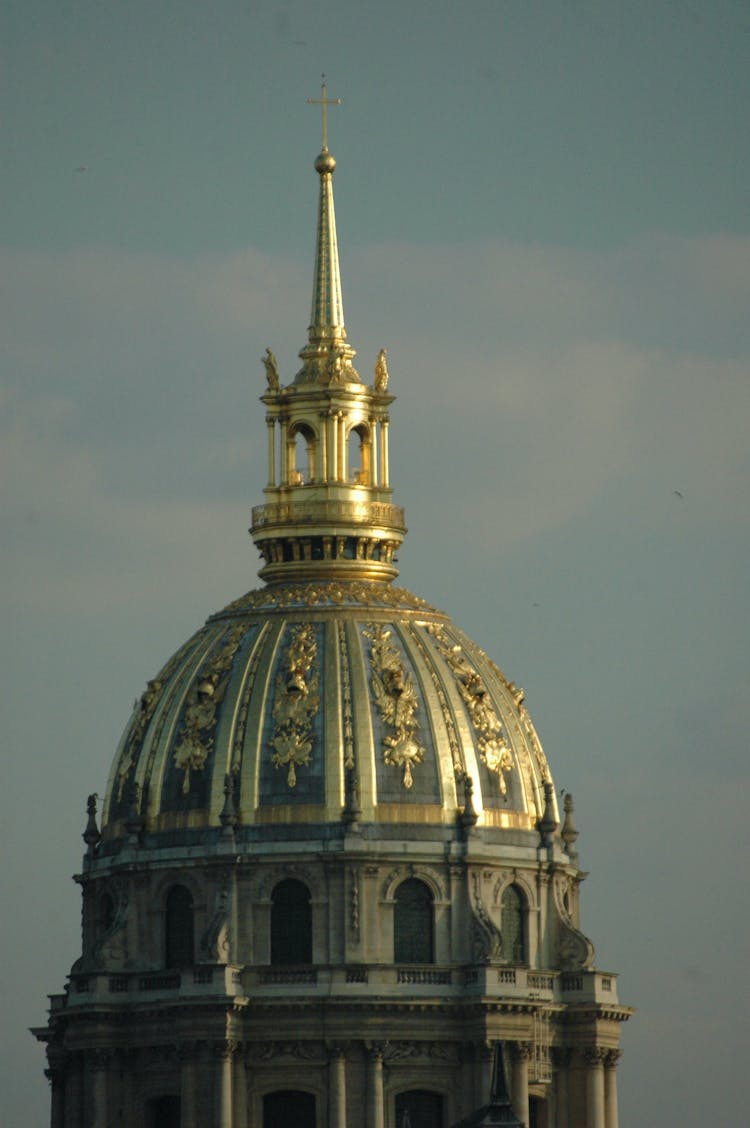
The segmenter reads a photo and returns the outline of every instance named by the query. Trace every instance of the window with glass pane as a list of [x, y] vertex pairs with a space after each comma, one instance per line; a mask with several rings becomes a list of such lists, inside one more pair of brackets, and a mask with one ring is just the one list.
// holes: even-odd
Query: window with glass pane
[[431, 892], [424, 882], [417, 879], [409, 879], [400, 885], [396, 891], [394, 909], [394, 958], [396, 963], [432, 963], [434, 958], [433, 929], [433, 901]]
[[513, 965], [522, 965], [526, 962], [525, 953], [523, 912], [524, 904], [523, 896], [516, 886], [510, 885], [503, 892], [501, 902], [501, 929], [503, 948], [503, 953], [507, 962]]

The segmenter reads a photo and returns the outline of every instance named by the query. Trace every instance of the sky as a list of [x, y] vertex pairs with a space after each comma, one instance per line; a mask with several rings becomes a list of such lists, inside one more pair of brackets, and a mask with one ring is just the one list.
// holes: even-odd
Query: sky
[[80, 899], [70, 877], [80, 868], [87, 793], [104, 791], [110, 762], [133, 700], [169, 656], [211, 613], [261, 582], [246, 526], [266, 480], [262, 353], [270, 344], [288, 381], [307, 336], [312, 280], [320, 111], [305, 104], [326, 72], [329, 96], [344, 99], [329, 115], [345, 314], [362, 375], [389, 349], [392, 481], [409, 523], [399, 582], [445, 610], [522, 686], [559, 787], [574, 793], [584, 870], [582, 925], [597, 947], [597, 966], [619, 973], [620, 1000], [638, 1009], [623, 1031], [620, 1121], [624, 1128], [734, 1126], [746, 1119], [747, 977], [750, 900], [747, 896], [750, 330], [750, 3], [746, 0], [321, 0], [317, 2], [5, 0], [0, 17], [0, 457], [3, 725], [2, 787], [0, 1125], [21, 1128], [48, 1122], [43, 1054], [26, 1029], [45, 1022], [46, 994], [60, 991], [79, 949]]

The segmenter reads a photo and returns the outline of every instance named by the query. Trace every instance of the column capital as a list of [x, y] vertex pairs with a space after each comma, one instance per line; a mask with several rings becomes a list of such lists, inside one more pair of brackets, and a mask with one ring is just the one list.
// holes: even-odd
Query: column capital
[[584, 1060], [589, 1067], [598, 1067], [603, 1065], [608, 1051], [604, 1047], [591, 1046], [585, 1047], [582, 1051], [582, 1056]]
[[619, 1060], [622, 1056], [623, 1051], [620, 1049], [609, 1049], [604, 1052], [604, 1064], [606, 1069], [616, 1069]]
[[531, 1059], [533, 1051], [533, 1044], [528, 1041], [517, 1041], [510, 1043], [512, 1052], [513, 1059], [519, 1062], [528, 1061]]
[[86, 1051], [86, 1064], [94, 1070], [106, 1070], [112, 1059], [112, 1051], [105, 1049], [95, 1048], [97, 1049], [90, 1049]]

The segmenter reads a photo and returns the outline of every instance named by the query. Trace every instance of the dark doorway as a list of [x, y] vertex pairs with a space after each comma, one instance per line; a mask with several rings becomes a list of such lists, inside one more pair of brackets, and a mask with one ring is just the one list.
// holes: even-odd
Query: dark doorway
[[395, 1110], [395, 1122], [396, 1128], [442, 1128], [444, 1123], [443, 1098], [440, 1094], [424, 1090], [411, 1090], [400, 1094], [396, 1097]]
[[146, 1120], [147, 1128], [181, 1128], [181, 1118], [180, 1097], [176, 1095], [165, 1095], [153, 1099], [148, 1102]]
[[303, 1091], [286, 1090], [269, 1093], [265, 1096], [263, 1102], [263, 1128], [316, 1128], [316, 1120], [315, 1099], [314, 1095]]

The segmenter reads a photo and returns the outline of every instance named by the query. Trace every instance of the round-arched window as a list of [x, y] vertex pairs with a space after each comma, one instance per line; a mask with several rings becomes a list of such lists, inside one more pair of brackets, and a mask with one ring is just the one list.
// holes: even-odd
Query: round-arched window
[[432, 963], [434, 959], [433, 920], [433, 900], [431, 891], [425, 883], [415, 878], [410, 878], [397, 887], [394, 900], [394, 959], [396, 963]]
[[517, 966], [526, 964], [526, 956], [524, 932], [524, 898], [517, 886], [510, 884], [503, 892], [501, 900], [501, 930], [504, 958], [509, 964]]

